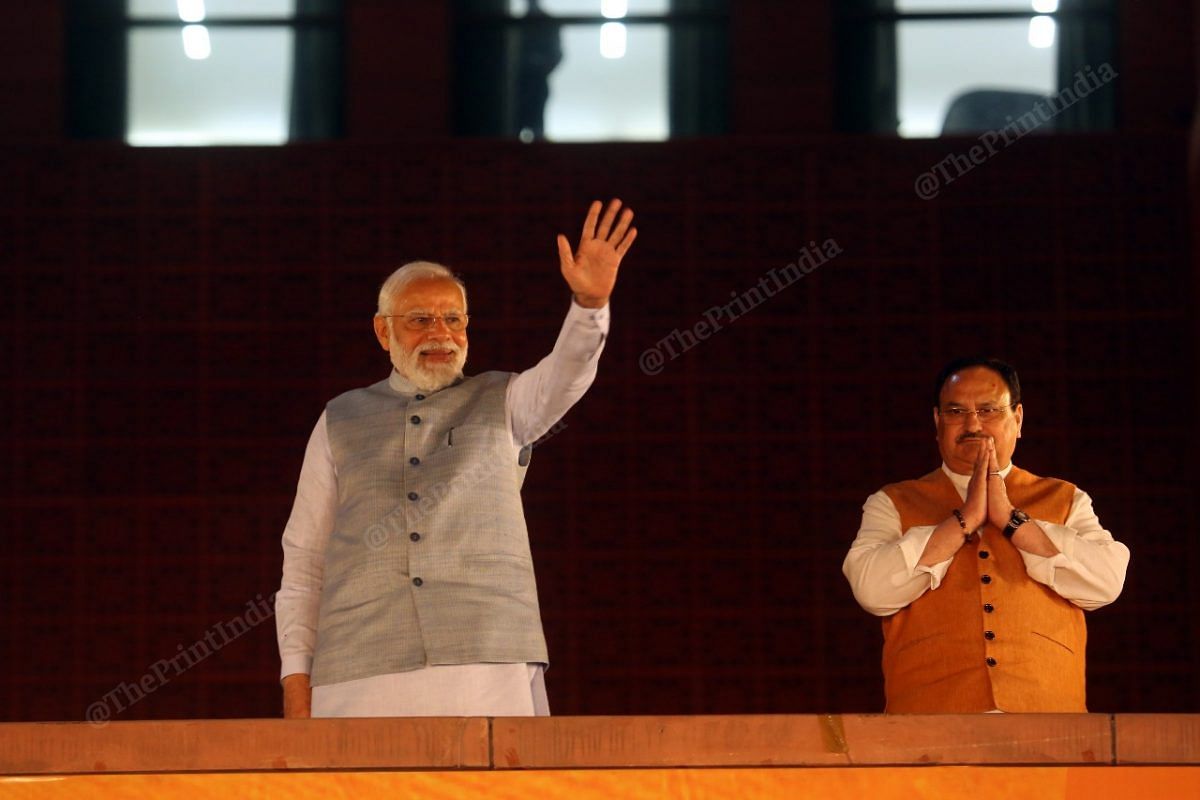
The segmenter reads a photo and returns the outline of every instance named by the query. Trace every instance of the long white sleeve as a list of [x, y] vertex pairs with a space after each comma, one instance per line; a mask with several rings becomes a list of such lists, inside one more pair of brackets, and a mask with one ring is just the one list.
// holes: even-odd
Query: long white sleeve
[[936, 526], [917, 526], [901, 532], [899, 513], [886, 493], [879, 491], [869, 497], [864, 505], [860, 529], [843, 563], [843, 572], [849, 581], [856, 600], [868, 612], [878, 616], [888, 616], [904, 608], [930, 589], [936, 589], [948, 570], [951, 559], [929, 567], [917, 564]]
[[1094, 510], [1091, 497], [1077, 488], [1068, 517], [1063, 525], [1036, 520], [1060, 553], [1050, 558], [1020, 551], [1029, 577], [1047, 586], [1066, 599], [1085, 610], [1094, 610], [1113, 602], [1122, 591], [1130, 555], [1128, 547], [1115, 540], [1109, 531], [1103, 528]]
[[519, 447], [535, 441], [553, 426], [583, 395], [593, 382], [608, 330], [610, 316], [608, 304], [599, 309], [584, 308], [572, 302], [553, 350], [535, 366], [515, 376], [508, 386], [506, 401], [514, 443]]
[[302, 466], [293, 508], [282, 538], [284, 557], [282, 583], [275, 600], [277, 636], [281, 660], [281, 678], [294, 673], [310, 673], [315, 645], [320, 595], [323, 584], [325, 550], [334, 525], [337, 505], [336, 473], [327, 435], [326, 415], [322, 413], [310, 437]]

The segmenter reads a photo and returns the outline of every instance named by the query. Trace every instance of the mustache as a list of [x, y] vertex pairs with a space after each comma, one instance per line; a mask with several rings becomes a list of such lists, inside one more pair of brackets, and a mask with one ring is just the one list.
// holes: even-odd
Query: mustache
[[970, 440], [975, 439], [983, 441], [987, 441], [991, 437], [981, 432], [966, 432], [959, 435], [956, 439], [956, 443], [961, 443]]
[[462, 348], [451, 340], [443, 342], [427, 342], [414, 348], [412, 352], [419, 353], [434, 351], [446, 352], [456, 356], [462, 352]]

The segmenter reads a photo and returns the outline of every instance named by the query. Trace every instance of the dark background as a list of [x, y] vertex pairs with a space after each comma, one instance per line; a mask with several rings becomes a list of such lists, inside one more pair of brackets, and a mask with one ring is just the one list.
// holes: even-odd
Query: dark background
[[[866, 497], [886, 482], [920, 475], [938, 465], [928, 399], [932, 375], [949, 356], [986, 349], [1016, 363], [1025, 385], [1026, 425], [1016, 461], [1033, 472], [1069, 478], [1093, 494], [1102, 522], [1133, 550], [1124, 596], [1089, 617], [1089, 705], [1094, 711], [1200, 711], [1197, 551], [1196, 210], [1195, 109], [1200, 2], [1127, 0], [1121, 4], [1118, 132], [1023, 139], [924, 203], [912, 193], [915, 177], [973, 140], [912, 141], [836, 135], [828, 4], [739, 0], [732, 4], [729, 137], [651, 145], [532, 146], [450, 138], [451, 26], [446, 2], [349, 1], [345, 140], [284, 148], [142, 149], [64, 139], [62, 12], [58, 2], [6, 3], [0, 21], [0, 476], [0, 720], [81, 720], [87, 706], [279, 587], [280, 542], [308, 434], [328, 397], [384, 377], [389, 366], [369, 330], [378, 283], [398, 264], [418, 257], [444, 261], [465, 274], [472, 293], [471, 370], [529, 367], [552, 346], [569, 295], [558, 274], [554, 233], [575, 237], [589, 200], [619, 195], [637, 211], [640, 235], [617, 284], [610, 341], [595, 385], [535, 459], [524, 491], [553, 666], [547, 676], [555, 714], [850, 712], [882, 709], [879, 623], [857, 607], [839, 570]], [[119, 719], [277, 716], [278, 659], [272, 618], [130, 708]], [[640, 352], [828, 237], [845, 253], [650, 377], [637, 369]]]

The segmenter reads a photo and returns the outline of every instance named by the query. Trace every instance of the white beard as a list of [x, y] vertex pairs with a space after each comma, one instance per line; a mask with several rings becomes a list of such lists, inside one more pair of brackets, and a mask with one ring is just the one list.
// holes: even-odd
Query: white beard
[[[419, 345], [411, 351], [405, 351], [393, 336], [389, 355], [392, 363], [397, 372], [416, 386], [421, 392], [432, 393], [452, 384], [463, 377], [463, 371], [467, 355], [467, 346], [459, 347], [454, 341], [428, 342]], [[433, 347], [449, 351], [454, 355], [451, 363], [427, 365], [421, 363], [420, 352]]]

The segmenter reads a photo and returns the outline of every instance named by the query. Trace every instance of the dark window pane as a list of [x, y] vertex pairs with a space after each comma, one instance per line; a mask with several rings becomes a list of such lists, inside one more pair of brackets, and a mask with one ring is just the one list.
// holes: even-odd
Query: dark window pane
[[[456, 4], [455, 95], [455, 128], [460, 135], [516, 137], [526, 141], [662, 140], [672, 136], [715, 135], [726, 129], [728, 67], [725, 5], [715, 0], [547, 0], [461, 0]], [[628, 14], [657, 15], [658, 19], [642, 21], [628, 18]]]

